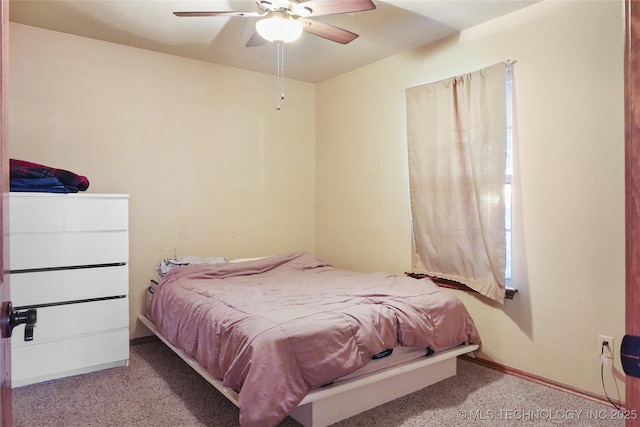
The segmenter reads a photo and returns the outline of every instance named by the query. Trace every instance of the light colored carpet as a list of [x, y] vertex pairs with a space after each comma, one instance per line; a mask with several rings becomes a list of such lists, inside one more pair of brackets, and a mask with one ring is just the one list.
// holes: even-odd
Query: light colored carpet
[[[14, 389], [14, 423], [15, 427], [56, 426], [62, 427], [107, 426], [182, 426], [238, 426], [238, 410], [185, 363], [160, 342], [132, 345], [130, 366], [26, 386]], [[604, 405], [492, 370], [464, 360], [458, 360], [458, 375], [432, 386], [339, 423], [340, 427], [371, 426], [454, 426], [471, 425], [494, 426], [623, 426], [624, 422], [612, 419], [616, 411], [612, 406]], [[279, 427], [300, 426], [288, 417]]]

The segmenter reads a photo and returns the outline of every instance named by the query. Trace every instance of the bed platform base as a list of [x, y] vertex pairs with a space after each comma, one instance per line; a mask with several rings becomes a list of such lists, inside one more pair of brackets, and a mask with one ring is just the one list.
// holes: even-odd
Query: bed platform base
[[[327, 426], [411, 393], [455, 375], [457, 356], [465, 354], [477, 349], [478, 345], [466, 345], [444, 351], [397, 366], [351, 379], [336, 382], [329, 386], [311, 390], [301, 402], [289, 415], [305, 427], [322, 427]], [[238, 394], [233, 390], [222, 385], [222, 381], [210, 375], [206, 369], [184, 351], [172, 345], [161, 335], [152, 321], [142, 314], [137, 318], [172, 350], [234, 404], [238, 407]]]

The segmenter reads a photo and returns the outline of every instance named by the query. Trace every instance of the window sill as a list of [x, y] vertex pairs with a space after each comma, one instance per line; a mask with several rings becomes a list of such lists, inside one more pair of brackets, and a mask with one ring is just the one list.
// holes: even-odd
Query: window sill
[[[453, 289], [478, 294], [478, 292], [461, 283], [452, 280], [429, 276], [429, 275], [421, 273], [406, 272], [405, 274], [410, 277], [417, 279], [428, 277], [437, 285], [444, 288]], [[517, 289], [511, 287], [505, 288], [505, 299], [513, 299]]]

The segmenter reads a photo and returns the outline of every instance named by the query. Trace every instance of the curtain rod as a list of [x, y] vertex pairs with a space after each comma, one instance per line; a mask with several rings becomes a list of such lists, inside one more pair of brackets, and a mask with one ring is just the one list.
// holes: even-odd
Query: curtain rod
[[[514, 60], [508, 59], [504, 61], [505, 67], [512, 66], [518, 61]], [[405, 93], [408, 89], [418, 88], [417, 87], [423, 86], [426, 84], [422, 84], [420, 85], [419, 85], [404, 89]], [[447, 80], [451, 78], [450, 76], [450, 78], [442, 79], [439, 81]], [[492, 65], [493, 66], [500, 64], [500, 62], [499, 62]], [[458, 75], [460, 76], [455, 76], [453, 77], [458, 77], [463, 75]], [[436, 82], [431, 82], [431, 83], [435, 83]], [[426, 83], [429, 84], [431, 84], [430, 83]]]

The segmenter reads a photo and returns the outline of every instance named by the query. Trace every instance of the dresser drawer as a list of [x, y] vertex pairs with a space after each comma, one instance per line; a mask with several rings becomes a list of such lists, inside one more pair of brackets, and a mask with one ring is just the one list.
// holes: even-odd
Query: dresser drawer
[[64, 228], [64, 206], [61, 198], [29, 195], [25, 196], [13, 194], [10, 194], [9, 203], [9, 220], [11, 233], [32, 232], [62, 232]]
[[86, 232], [70, 233], [23, 233], [10, 235], [10, 271], [29, 269], [62, 267], [128, 262], [128, 231], [123, 231], [115, 232], [93, 233]]
[[10, 211], [10, 227], [11, 233], [26, 233], [43, 232], [48, 233], [86, 231], [128, 230], [128, 195], [64, 194], [11, 193], [9, 205]]
[[12, 274], [10, 278], [11, 284], [11, 296], [14, 307], [98, 298], [129, 294], [128, 285], [128, 265], [75, 269], [33, 272]]
[[84, 373], [117, 366], [124, 366], [128, 364], [129, 354], [129, 336], [127, 328], [95, 335], [89, 335], [61, 341], [52, 341], [30, 346], [12, 346], [12, 386], [15, 387], [56, 378]]
[[93, 198], [70, 198], [65, 201], [64, 230], [68, 232], [85, 231], [105, 231], [128, 230], [128, 199], [124, 198], [103, 198], [95, 197]]
[[[122, 328], [128, 328], [128, 298], [113, 299], [37, 308], [37, 322], [34, 329], [33, 340], [28, 342], [24, 341], [24, 325], [20, 325], [13, 329], [12, 340], [12, 347], [34, 347], [42, 343], [59, 340], [63, 340], [76, 336], [94, 334]], [[39, 356], [43, 358], [44, 354]]]

